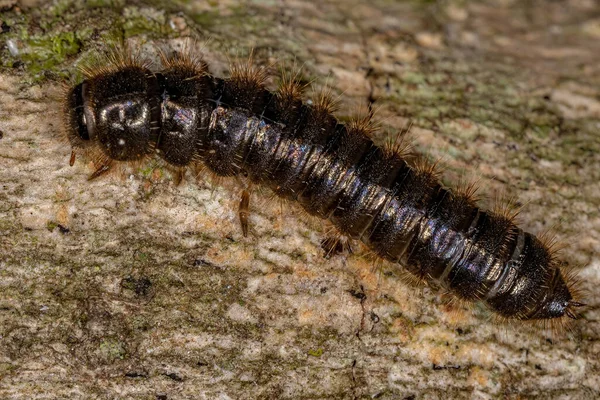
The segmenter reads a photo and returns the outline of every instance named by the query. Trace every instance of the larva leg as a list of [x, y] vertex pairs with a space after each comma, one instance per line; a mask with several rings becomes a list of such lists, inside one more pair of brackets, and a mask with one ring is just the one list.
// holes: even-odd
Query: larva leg
[[325, 237], [321, 242], [321, 247], [324, 251], [324, 257], [329, 258], [337, 254], [342, 254], [344, 253], [349, 254], [353, 253], [350, 239], [345, 235], [339, 232], [337, 229], [334, 228], [329, 231]]
[[180, 185], [183, 180], [185, 172], [185, 168], [178, 168], [175, 174], [175, 185], [178, 186]]
[[248, 236], [248, 224], [249, 210], [250, 194], [248, 189], [242, 190], [241, 199], [239, 204], [239, 208], [238, 213], [242, 230], [243, 236], [246, 237]]
[[110, 168], [111, 167], [111, 163], [109, 161], [108, 163], [104, 163], [99, 167], [97, 168], [95, 172], [91, 174], [88, 178], [88, 181], [91, 180], [95, 179], [107, 172]]
[[73, 150], [72, 150], [69, 162], [69, 165], [72, 167], [74, 165], [76, 158], [76, 152]]

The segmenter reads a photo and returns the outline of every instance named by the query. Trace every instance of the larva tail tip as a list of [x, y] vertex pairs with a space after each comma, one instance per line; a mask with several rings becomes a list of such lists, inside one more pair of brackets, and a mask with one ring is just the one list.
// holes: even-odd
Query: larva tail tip
[[576, 273], [572, 271], [561, 271], [557, 275], [563, 283], [562, 285], [566, 290], [561, 290], [559, 294], [554, 296], [554, 300], [547, 308], [556, 310], [555, 312], [530, 321], [548, 331], [555, 337], [563, 336], [567, 332], [573, 333], [576, 320], [580, 319], [581, 313], [581, 309], [587, 305], [580, 300], [582, 293], [580, 286], [580, 282], [576, 277]]
[[575, 312], [574, 308], [585, 307], [586, 305], [585, 303], [581, 303], [577, 301], [569, 301], [569, 305], [568, 303], [567, 308], [565, 311], [565, 315], [570, 318], [573, 319], [579, 319], [579, 315]]
[[576, 320], [580, 318], [580, 310], [579, 312], [575, 309], [587, 307], [587, 304], [582, 302], [571, 300], [573, 301], [569, 301], [565, 311], [565, 315], [574, 320]]
[[587, 307], [587, 303], [581, 300], [586, 298], [586, 291], [582, 287], [582, 282], [578, 275], [577, 271], [579, 271], [572, 267], [565, 270], [561, 271], [571, 297], [566, 308], [570, 312], [576, 315], [581, 314], [582, 310]]

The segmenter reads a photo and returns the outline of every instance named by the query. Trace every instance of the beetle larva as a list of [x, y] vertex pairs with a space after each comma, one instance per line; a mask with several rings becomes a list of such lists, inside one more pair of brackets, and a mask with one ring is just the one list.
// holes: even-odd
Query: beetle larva
[[[92, 178], [102, 174], [114, 162], [139, 160], [155, 153], [171, 165], [180, 168], [200, 163], [218, 176], [229, 177], [243, 175], [253, 183], [270, 188], [280, 197], [299, 203], [308, 213], [330, 221], [344, 235], [361, 241], [382, 258], [401, 265], [418, 277], [446, 288], [462, 299], [482, 302], [501, 317], [520, 320], [559, 320], [564, 317], [577, 318], [573, 309], [583, 305], [574, 299], [573, 289], [548, 243], [516, 226], [509, 215], [480, 209], [469, 191], [450, 190], [442, 186], [432, 170], [409, 164], [398, 150], [377, 147], [367, 134], [365, 122], [342, 124], [332, 114], [330, 101], [325, 97], [313, 104], [303, 103], [301, 85], [289, 79], [276, 93], [265, 90], [263, 72], [250, 65], [234, 68], [231, 78], [221, 79], [209, 74], [205, 63], [186, 54], [163, 58], [164, 69], [156, 73], [130, 55], [113, 56], [107, 67], [86, 71], [86, 80], [68, 90], [65, 105], [68, 136], [73, 147], [71, 165], [78, 151], [92, 152], [99, 166]], [[248, 196], [244, 194], [239, 208], [244, 234], [247, 230]]]

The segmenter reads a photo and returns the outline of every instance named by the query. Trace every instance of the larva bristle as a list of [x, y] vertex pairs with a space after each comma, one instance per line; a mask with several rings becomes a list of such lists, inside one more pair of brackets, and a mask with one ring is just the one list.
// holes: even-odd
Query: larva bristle
[[[263, 194], [262, 198], [264, 203], [265, 208], [266, 207], [272, 207], [274, 203], [285, 202], [287, 202], [287, 199], [285, 199], [277, 195], [278, 194], [274, 191], [270, 191], [269, 193]], [[280, 203], [282, 207], [284, 203]]]
[[226, 181], [230, 181], [226, 179], [227, 177], [220, 174], [218, 174], [212, 171], [208, 168], [206, 168], [203, 172], [205, 181], [209, 183], [212, 189], [212, 194], [219, 187], [224, 185]]
[[442, 174], [442, 171], [439, 166], [441, 159], [437, 159], [432, 163], [426, 156], [418, 155], [414, 161], [413, 165], [416, 171], [422, 174], [429, 175], [432, 179], [439, 180]]
[[72, 166], [76, 157], [81, 157], [87, 158], [93, 149], [97, 147], [95, 144], [84, 143], [77, 135], [72, 116], [73, 111], [72, 102], [72, 95], [73, 85], [65, 82], [62, 86], [62, 97], [61, 108], [63, 115], [62, 119], [61, 140], [64, 144], [70, 144], [72, 147], [72, 152], [69, 163]]
[[268, 115], [278, 115], [282, 123], [292, 127], [297, 125], [301, 119], [301, 111], [303, 106], [303, 102], [302, 98], [304, 90], [308, 84], [301, 83], [299, 77], [300, 71], [298, 68], [295, 73], [291, 72], [287, 72], [282, 70], [279, 85], [277, 90], [274, 94], [276, 100], [268, 103], [267, 110]]
[[566, 248], [568, 244], [564, 241], [559, 240], [558, 236], [553, 225], [549, 228], [537, 235], [538, 238], [544, 247], [550, 254], [551, 258], [553, 262], [558, 262], [558, 255]]
[[[268, 76], [269, 67], [259, 67], [254, 64], [253, 50], [246, 61], [242, 61], [232, 62], [230, 68], [230, 78], [223, 81], [223, 86], [220, 101], [229, 106], [244, 109], [253, 114], [259, 114], [265, 111], [270, 101], [271, 95], [265, 89], [265, 83]], [[207, 160], [211, 167], [218, 168], [214, 163], [216, 160], [211, 161]]]
[[141, 159], [124, 162], [116, 162], [112, 160], [104, 154], [99, 149], [95, 149], [94, 153], [86, 150], [85, 158], [91, 161], [93, 168], [93, 172], [88, 177], [88, 181], [109, 177], [118, 177], [123, 178], [123, 176], [131, 170], [138, 170], [143, 167], [147, 167], [150, 159], [148, 156]]
[[301, 101], [306, 89], [311, 83], [302, 83], [300, 79], [301, 69], [296, 69], [295, 72], [286, 72], [282, 70], [280, 80], [276, 94], [280, 101], [289, 102], [294, 102]]
[[327, 222], [325, 230], [325, 236], [321, 243], [321, 248], [325, 251], [324, 255], [326, 259], [339, 254], [353, 254], [351, 240], [348, 236], [339, 231], [336, 227]]
[[563, 278], [567, 285], [571, 298], [569, 301], [565, 315], [573, 321], [579, 318], [582, 312], [586, 310], [587, 304], [581, 301], [581, 299], [589, 298], [589, 293], [583, 288], [582, 281], [578, 274], [579, 268], [576, 269], [575, 266], [562, 266], [561, 271]]
[[446, 289], [441, 289], [440, 295], [442, 298], [442, 303], [449, 305], [453, 307], [471, 307], [473, 303], [461, 298], [456, 296], [450, 291]]
[[68, 125], [70, 120], [66, 116], [70, 111], [70, 101], [69, 97], [73, 88], [74, 82], [63, 82], [60, 89], [61, 95], [61, 109], [64, 117], [62, 119], [62, 130], [63, 136], [69, 143], [69, 133], [71, 129]]
[[358, 246], [360, 250], [355, 252], [356, 257], [366, 262], [373, 262], [371, 263], [379, 262], [383, 263], [386, 261], [380, 257], [361, 241], [358, 241]]
[[463, 197], [467, 202], [474, 204], [482, 200], [478, 194], [480, 187], [480, 180], [471, 181], [461, 180], [457, 185], [453, 191], [454, 195]]
[[[279, 218], [284, 218], [285, 214], [284, 210], [289, 209], [296, 209], [290, 206], [290, 200], [280, 197], [276, 196], [275, 198], [265, 197], [266, 201], [266, 205], [269, 205], [271, 201], [273, 202], [277, 201], [277, 205], [278, 213]], [[277, 200], [274, 199], [276, 198]]]
[[258, 90], [263, 88], [268, 76], [268, 68], [264, 67], [256, 67], [254, 60], [254, 52], [252, 49], [246, 61], [240, 61], [231, 63], [230, 74], [230, 80], [235, 82], [248, 90]]
[[178, 167], [174, 167], [169, 165], [165, 165], [165, 167], [170, 173], [173, 179], [175, 186], [178, 186], [183, 182], [184, 178], [187, 168]]
[[519, 224], [519, 216], [524, 207], [528, 204], [526, 203], [520, 204], [516, 196], [507, 196], [501, 193], [494, 199], [493, 204], [490, 211], [505, 218], [515, 224]]
[[[575, 309], [579, 308], [583, 308], [584, 309], [588, 305], [580, 300], [589, 297], [587, 291], [583, 289], [582, 281], [578, 274], [578, 270], [574, 268], [565, 267], [562, 271], [564, 278], [567, 283], [569, 291], [571, 294], [572, 298], [569, 302], [568, 308], [572, 311], [572, 314], [577, 315]], [[579, 314], [582, 310], [580, 309]]]
[[[516, 198], [500, 196], [495, 200], [489, 214], [495, 216], [497, 220], [497, 224], [499, 231], [504, 230], [505, 239], [499, 248], [499, 254], [507, 254], [509, 250], [509, 244], [515, 239], [518, 234], [518, 229], [516, 226], [517, 219], [522, 209], [522, 206], [517, 206]], [[524, 312], [527, 314], [528, 310]]]
[[[355, 241], [353, 244], [353, 253], [356, 257], [361, 259], [365, 259], [365, 254], [371, 251], [370, 250], [362, 241]], [[381, 258], [379, 257], [375, 257], [379, 259]]]
[[381, 269], [385, 267], [384, 266], [386, 262], [383, 258], [379, 257], [378, 255], [367, 248], [367, 251], [363, 252], [360, 257], [360, 258], [371, 261], [371, 269], [370, 269], [372, 272], [381, 271]]
[[321, 113], [328, 114], [332, 114], [336, 112], [339, 108], [339, 100], [335, 99], [332, 94], [332, 88], [326, 84], [327, 85], [323, 86], [317, 94], [313, 101], [313, 106], [316, 111]]
[[184, 50], [180, 52], [176, 52], [172, 54], [168, 54], [164, 49], [159, 48], [158, 53], [161, 63], [164, 68], [183, 69], [196, 71], [198, 76], [208, 74], [208, 64], [203, 59], [201, 55], [203, 53], [196, 53], [192, 51], [192, 47], [195, 47], [189, 42], [184, 43]]
[[452, 328], [457, 328], [464, 324], [467, 310], [472, 312], [473, 307], [473, 303], [455, 296], [450, 291], [443, 291], [441, 294], [441, 298], [442, 308], [445, 314], [444, 321]]
[[[518, 229], [515, 225], [512, 219], [506, 216], [502, 215], [498, 215], [499, 219], [497, 220], [498, 228], [500, 229], [504, 229], [504, 239], [498, 249], [498, 254], [503, 255], [508, 255], [509, 249], [510, 251], [509, 244], [512, 243], [516, 239], [519, 233]], [[494, 212], [489, 214], [494, 215]]]
[[351, 254], [353, 253], [351, 244], [347, 237], [343, 235], [337, 236], [326, 236], [321, 242], [321, 246], [325, 253], [325, 258], [329, 258], [336, 255], [343, 254]]
[[138, 51], [134, 50], [126, 44], [122, 45], [116, 44], [111, 44], [105, 53], [97, 55], [78, 67], [79, 71], [88, 79], [104, 75], [108, 75], [123, 69], [134, 67], [145, 69], [150, 68], [151, 64], [149, 61], [144, 59]]
[[95, 167], [102, 165], [110, 161], [109, 158], [106, 157], [98, 146], [91, 146], [84, 148], [75, 150], [77, 154], [81, 156], [84, 159], [92, 162]]
[[522, 325], [529, 326], [536, 330], [542, 330], [552, 339], [557, 339], [563, 337], [566, 333], [571, 335], [575, 333], [574, 330], [576, 315], [574, 314], [575, 318], [569, 317], [566, 312], [565, 315], [559, 318], [546, 319], [524, 320], [511, 318], [507, 318], [496, 315], [493, 316], [493, 322], [496, 324], [505, 326], [511, 329], [515, 329]]
[[383, 279], [384, 270], [386, 267], [386, 261], [380, 257], [374, 256], [373, 259], [372, 264], [370, 269], [371, 273], [376, 274], [376, 283], [374, 291], [377, 296], [382, 285]]
[[366, 113], [364, 112], [360, 112], [353, 116], [350, 120], [347, 125], [349, 131], [366, 136], [367, 137], [372, 137], [374, 133], [378, 131], [380, 127], [378, 123], [373, 119], [373, 114], [370, 112]]
[[206, 176], [207, 169], [205, 165], [200, 163], [193, 163], [191, 169], [192, 167], [192, 173], [194, 178], [197, 183], [201, 183], [205, 180]]
[[406, 270], [402, 269], [394, 269], [394, 271], [399, 280], [408, 286], [415, 288], [423, 288], [429, 286], [428, 282], [424, 278], [423, 276], [416, 275]]
[[301, 207], [293, 207], [293, 209], [298, 211], [298, 217], [309, 227], [314, 230], [318, 230], [318, 229], [322, 228], [322, 220], [317, 217], [316, 216], [309, 213], [308, 211]]
[[393, 140], [390, 136], [385, 144], [383, 148], [384, 152], [390, 157], [395, 157], [403, 159], [408, 159], [414, 155], [414, 147], [413, 142], [403, 130], [400, 130], [397, 134]]

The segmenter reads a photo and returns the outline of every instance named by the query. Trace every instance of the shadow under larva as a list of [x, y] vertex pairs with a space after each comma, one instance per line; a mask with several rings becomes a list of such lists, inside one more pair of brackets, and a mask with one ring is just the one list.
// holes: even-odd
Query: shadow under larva
[[[345, 236], [361, 241], [379, 256], [407, 270], [418, 278], [444, 287], [461, 299], [482, 302], [500, 317], [512, 320], [532, 320], [559, 326], [568, 318], [576, 319], [575, 308], [582, 306], [572, 279], [561, 267], [564, 263], [558, 259], [549, 242], [519, 228], [511, 214], [484, 210], [478, 207], [470, 187], [460, 190], [451, 190], [442, 186], [433, 168], [423, 163], [408, 163], [401, 147], [377, 147], [369, 137], [370, 123], [368, 118], [342, 124], [332, 115], [333, 101], [324, 94], [311, 104], [302, 101], [303, 85], [292, 78], [284, 79], [276, 92], [264, 89], [265, 71], [254, 67], [251, 62], [234, 66], [230, 78], [224, 79], [209, 75], [206, 63], [188, 52], [168, 56], [161, 54], [163, 70], [155, 72], [128, 51], [113, 51], [103, 67], [83, 69], [85, 80], [67, 91], [64, 104], [66, 132], [73, 148], [71, 166], [80, 152], [93, 159], [98, 169], [89, 178], [97, 178], [117, 163], [136, 161], [155, 154], [175, 168], [202, 167], [219, 177], [242, 176], [253, 184], [270, 188], [278, 197], [296, 202], [310, 214], [329, 221]], [[242, 232], [248, 232], [249, 192], [243, 192], [239, 212]]]

